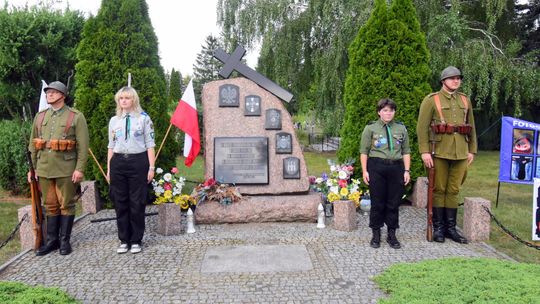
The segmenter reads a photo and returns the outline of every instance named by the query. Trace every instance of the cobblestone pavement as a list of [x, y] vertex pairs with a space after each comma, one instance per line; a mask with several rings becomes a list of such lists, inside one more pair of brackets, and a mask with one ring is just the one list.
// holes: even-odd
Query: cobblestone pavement
[[[456, 256], [467, 257], [502, 257], [483, 243], [462, 245], [449, 241], [442, 244], [425, 242], [425, 210], [402, 205], [400, 212], [400, 226], [398, 237], [403, 245], [401, 250], [393, 250], [384, 241], [380, 249], [371, 249], [368, 243], [372, 233], [367, 226], [368, 215], [359, 215], [359, 229], [352, 232], [337, 231], [328, 226], [324, 229], [317, 229], [315, 223], [263, 223], [212, 225], [198, 225], [196, 234], [183, 234], [175, 236], [163, 236], [156, 233], [157, 216], [148, 217], [143, 252], [135, 255], [129, 253], [121, 255], [114, 253], [118, 243], [115, 222], [90, 223], [91, 219], [114, 216], [114, 211], [108, 210], [84, 217], [75, 225], [72, 240], [74, 251], [70, 256], [60, 256], [57, 252], [43, 257], [37, 257], [31, 252], [24, 255], [0, 274], [0, 280], [22, 281], [29, 284], [59, 287], [84, 303], [376, 303], [377, 299], [385, 296], [371, 279], [391, 265], [397, 263]], [[305, 245], [314, 269], [303, 271], [260, 273], [201, 273], [201, 267], [206, 250], [218, 246], [255, 245], [282, 245]], [[153, 206], [146, 211], [156, 211]]]

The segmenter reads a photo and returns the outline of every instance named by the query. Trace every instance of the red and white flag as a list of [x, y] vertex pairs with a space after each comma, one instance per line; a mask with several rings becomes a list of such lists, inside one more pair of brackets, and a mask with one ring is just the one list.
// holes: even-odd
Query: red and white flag
[[190, 80], [188, 86], [184, 92], [182, 97], [179, 101], [174, 113], [171, 118], [170, 122], [185, 133], [184, 149], [185, 163], [186, 167], [190, 167], [200, 152], [200, 136], [198, 120], [198, 115], [196, 106], [194, 90], [193, 89], [192, 80]]
[[43, 80], [42, 81], [42, 86], [40, 98], [38, 112], [42, 112], [41, 111], [49, 108], [50, 106], [47, 102], [45, 90], [43, 89], [47, 87], [47, 83]]

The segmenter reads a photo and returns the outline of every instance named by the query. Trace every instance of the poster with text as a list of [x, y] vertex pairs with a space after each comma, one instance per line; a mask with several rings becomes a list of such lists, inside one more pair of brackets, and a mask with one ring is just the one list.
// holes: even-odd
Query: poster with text
[[540, 190], [540, 178], [534, 178], [533, 204], [533, 210], [532, 215], [533, 213], [532, 232], [532, 240], [539, 241], [540, 241], [540, 194], [539, 196]]
[[532, 184], [535, 177], [540, 178], [540, 144], [539, 140], [540, 134], [540, 124], [509, 117], [502, 117], [502, 124], [501, 133], [500, 156], [499, 182], [517, 183], [526, 184]]

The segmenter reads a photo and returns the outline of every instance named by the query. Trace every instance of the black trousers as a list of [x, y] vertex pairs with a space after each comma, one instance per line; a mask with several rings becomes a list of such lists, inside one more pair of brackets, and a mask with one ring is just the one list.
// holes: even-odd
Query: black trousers
[[149, 168], [149, 162], [147, 152], [136, 154], [114, 154], [110, 162], [110, 197], [114, 204], [117, 218], [118, 236], [122, 243], [133, 244], [140, 244], [144, 235], [145, 225], [145, 208], [148, 188], [147, 185], [147, 176]]
[[383, 227], [385, 223], [388, 229], [395, 229], [399, 228], [399, 206], [401, 202], [404, 191], [404, 181], [403, 177], [404, 171], [404, 165], [402, 160], [389, 160], [373, 157], [368, 159], [367, 168], [369, 175], [369, 188], [371, 199], [371, 206], [369, 227], [375, 229]]

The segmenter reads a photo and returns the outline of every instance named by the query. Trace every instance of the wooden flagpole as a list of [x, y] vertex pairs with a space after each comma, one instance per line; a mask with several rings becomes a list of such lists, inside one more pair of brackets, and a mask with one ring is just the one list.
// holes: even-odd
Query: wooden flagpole
[[172, 127], [172, 123], [170, 123], [165, 135], [156, 154], [155, 159], [156, 161], [164, 144], [166, 139], [167, 139], [167, 138]]
[[92, 150], [90, 149], [92, 148], [88, 148], [88, 150], [90, 154], [94, 160], [103, 176], [107, 182], [108, 184], [109, 182], [109, 180], [108, 182], [107, 177], [104, 171], [94, 154]]

